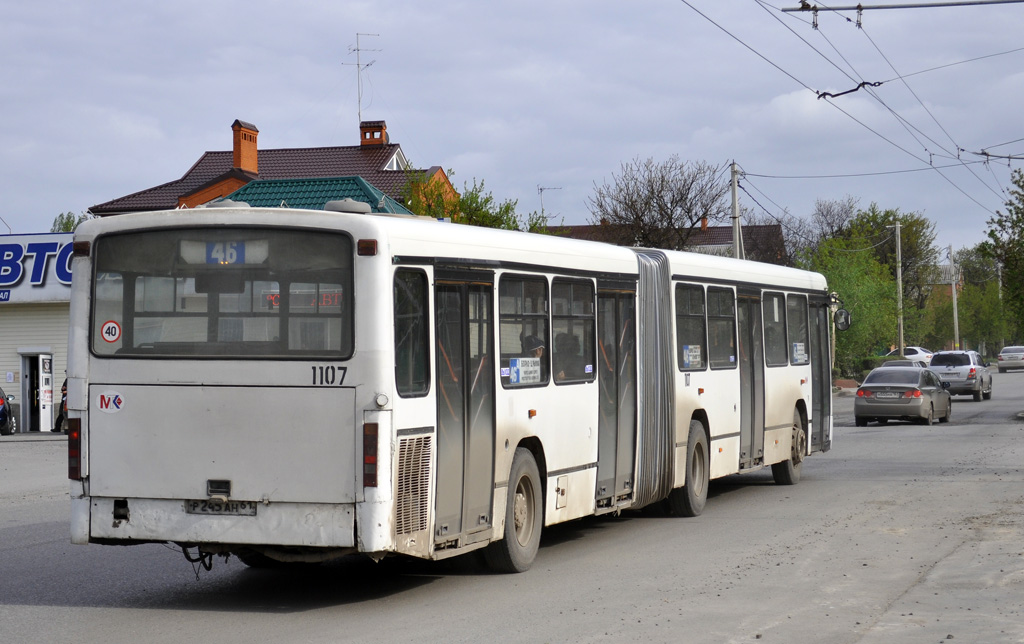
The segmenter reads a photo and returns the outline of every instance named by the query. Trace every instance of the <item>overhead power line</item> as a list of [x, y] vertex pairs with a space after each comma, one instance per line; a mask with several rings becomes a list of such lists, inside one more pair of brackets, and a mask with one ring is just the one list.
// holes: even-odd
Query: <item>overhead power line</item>
[[893, 9], [940, 8], [959, 6], [988, 5], [1020, 3], [1024, 0], [957, 0], [959, 1], [941, 2], [907, 3], [884, 5], [857, 5], [838, 7], [828, 7], [815, 5], [802, 1], [800, 6], [795, 8], [784, 8], [780, 10], [784, 12], [820, 11], [849, 11]]
[[[941, 169], [961, 167], [962, 163], [957, 163], [940, 166], [932, 166], [921, 168], [887, 171], [860, 173], [834, 174], [826, 175], [778, 175], [760, 174], [744, 171], [747, 176], [750, 176], [775, 179], [820, 179], [851, 178], [875, 176], [891, 175], [920, 172], [931, 172], [937, 169]], [[984, 163], [984, 161], [970, 161], [969, 164]]]

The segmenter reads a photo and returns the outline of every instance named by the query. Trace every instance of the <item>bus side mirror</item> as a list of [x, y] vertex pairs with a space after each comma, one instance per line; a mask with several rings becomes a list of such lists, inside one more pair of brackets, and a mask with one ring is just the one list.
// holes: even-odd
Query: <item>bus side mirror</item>
[[844, 309], [838, 309], [834, 315], [834, 322], [838, 330], [843, 331], [847, 330], [851, 324], [851, 316], [849, 312]]

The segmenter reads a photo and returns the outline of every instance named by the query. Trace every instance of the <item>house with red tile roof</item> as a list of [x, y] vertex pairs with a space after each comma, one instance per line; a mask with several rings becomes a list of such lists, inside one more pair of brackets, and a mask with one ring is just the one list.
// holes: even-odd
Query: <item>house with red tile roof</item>
[[232, 150], [205, 152], [181, 178], [89, 207], [92, 215], [103, 216], [133, 212], [195, 207], [224, 197], [255, 180], [328, 178], [357, 176], [400, 204], [408, 201], [411, 178], [414, 185], [431, 185], [439, 187], [441, 193], [453, 197], [457, 194], [441, 167], [435, 166], [425, 169], [415, 169], [411, 167], [399, 144], [390, 142], [385, 121], [363, 121], [360, 125], [360, 144], [351, 146], [271, 149], [259, 150], [257, 144], [258, 130], [255, 125], [236, 119], [232, 125], [233, 141]]

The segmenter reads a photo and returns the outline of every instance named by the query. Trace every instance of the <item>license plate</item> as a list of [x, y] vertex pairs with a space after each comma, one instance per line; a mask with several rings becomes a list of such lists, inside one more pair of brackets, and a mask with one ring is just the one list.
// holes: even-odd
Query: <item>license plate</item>
[[185, 502], [185, 511], [190, 514], [213, 515], [254, 516], [257, 514], [257, 502], [231, 501], [203, 500], [190, 500]]
[[877, 398], [895, 399], [900, 397], [900, 394], [897, 392], [879, 392], [875, 394]]

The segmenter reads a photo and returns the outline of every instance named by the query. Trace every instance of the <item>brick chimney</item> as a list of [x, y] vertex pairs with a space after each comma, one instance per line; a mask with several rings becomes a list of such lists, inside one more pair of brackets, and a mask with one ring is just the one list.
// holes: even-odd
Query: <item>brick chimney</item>
[[257, 141], [258, 131], [255, 125], [235, 119], [232, 125], [233, 135], [233, 168], [254, 174], [258, 174], [258, 158]]
[[386, 131], [386, 121], [362, 121], [360, 124], [360, 142], [361, 146], [378, 145], [384, 145], [389, 143], [389, 138]]

